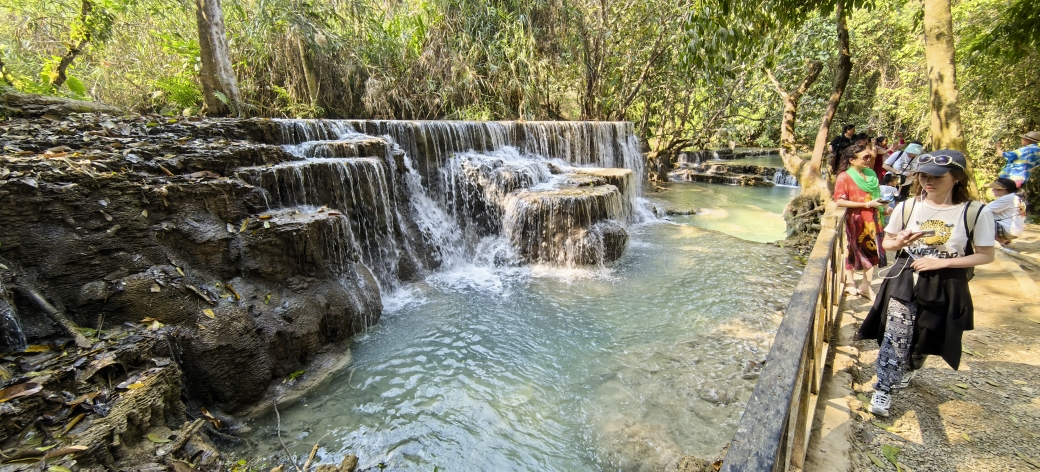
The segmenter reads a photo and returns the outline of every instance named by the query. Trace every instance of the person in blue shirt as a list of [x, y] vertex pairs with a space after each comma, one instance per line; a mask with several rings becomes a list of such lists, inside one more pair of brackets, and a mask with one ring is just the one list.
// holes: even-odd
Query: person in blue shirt
[[999, 174], [998, 178], [1008, 178], [1014, 181], [1021, 188], [1028, 179], [1033, 168], [1040, 164], [1040, 146], [1037, 145], [1040, 140], [1040, 132], [1035, 131], [1031, 131], [1021, 136], [1021, 141], [1022, 147], [1013, 151], [1009, 151], [1003, 152], [1000, 144], [996, 144], [996, 149], [999, 154], [1007, 160], [1007, 162]]

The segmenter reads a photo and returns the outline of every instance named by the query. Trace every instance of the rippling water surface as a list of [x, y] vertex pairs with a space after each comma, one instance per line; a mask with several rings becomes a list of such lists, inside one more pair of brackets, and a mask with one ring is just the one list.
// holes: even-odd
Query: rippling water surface
[[[692, 226], [695, 216], [681, 221], [656, 221], [635, 227], [627, 254], [612, 268], [571, 271], [546, 268], [495, 268], [461, 265], [406, 287], [384, 300], [386, 312], [378, 325], [351, 341], [353, 359], [348, 368], [297, 404], [281, 410], [281, 434], [292, 454], [304, 458], [314, 443], [320, 443], [319, 462], [338, 462], [346, 453], [358, 454], [362, 468], [383, 464], [390, 470], [569, 470], [661, 469], [684, 455], [714, 457], [731, 438], [780, 318], [776, 310], [785, 304], [799, 274], [784, 250]], [[284, 460], [272, 417], [255, 425], [255, 452], [278, 461]], [[689, 204], [697, 199], [697, 188], [681, 185], [659, 196], [658, 205]], [[764, 214], [782, 211], [784, 195], [764, 188], [754, 205]], [[737, 229], [744, 239], [769, 239], [755, 223]]]

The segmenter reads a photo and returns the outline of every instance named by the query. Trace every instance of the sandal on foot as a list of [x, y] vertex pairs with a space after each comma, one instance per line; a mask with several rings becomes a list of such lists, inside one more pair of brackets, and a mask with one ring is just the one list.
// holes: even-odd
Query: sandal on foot
[[869, 300], [874, 300], [875, 295], [869, 284], [864, 284], [860, 288], [859, 286], [858, 291], [861, 296]]

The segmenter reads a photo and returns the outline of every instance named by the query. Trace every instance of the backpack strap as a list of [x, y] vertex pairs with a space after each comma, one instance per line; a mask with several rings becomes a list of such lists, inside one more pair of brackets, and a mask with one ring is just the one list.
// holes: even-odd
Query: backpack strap
[[[968, 238], [966, 243], [965, 256], [969, 256], [975, 253], [973, 237], [975, 227], [981, 211], [986, 206], [982, 202], [974, 201], [969, 201], [964, 210], [963, 215], [963, 220]], [[967, 267], [965, 271], [966, 276], [969, 281], [974, 277], [975, 267]]]
[[[902, 221], [903, 225], [902, 229], [907, 229], [908, 222], [911, 214], [916, 204], [916, 198], [908, 198], [902, 202], [901, 213]], [[909, 212], [906, 211], [906, 205], [907, 201], [911, 201], [911, 207]]]
[[973, 238], [975, 226], [977, 223], [981, 211], [986, 205], [981, 202], [975, 201], [970, 201], [965, 207], [963, 215], [963, 219], [968, 238], [968, 242], [973, 248]]

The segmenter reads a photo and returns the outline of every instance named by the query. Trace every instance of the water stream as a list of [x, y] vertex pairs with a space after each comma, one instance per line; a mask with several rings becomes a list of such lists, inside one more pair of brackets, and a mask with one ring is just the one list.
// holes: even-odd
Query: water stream
[[[777, 310], [785, 304], [799, 275], [785, 250], [747, 241], [769, 241], [783, 237], [782, 207], [793, 195], [792, 189], [673, 184], [667, 192], [649, 198], [659, 206], [693, 206], [710, 209], [706, 214], [632, 224], [628, 251], [615, 263], [583, 269], [536, 265], [495, 265], [482, 256], [495, 253], [503, 239], [486, 238], [470, 259], [449, 265], [384, 297], [384, 314], [379, 324], [351, 341], [353, 359], [349, 367], [298, 403], [281, 411], [280, 434], [299, 462], [319, 442], [318, 461], [336, 464], [346, 453], [358, 454], [362, 468], [384, 465], [390, 470], [569, 470], [662, 469], [683, 454], [712, 458], [731, 438], [780, 318]], [[284, 462], [274, 417], [254, 423], [254, 454]]]

